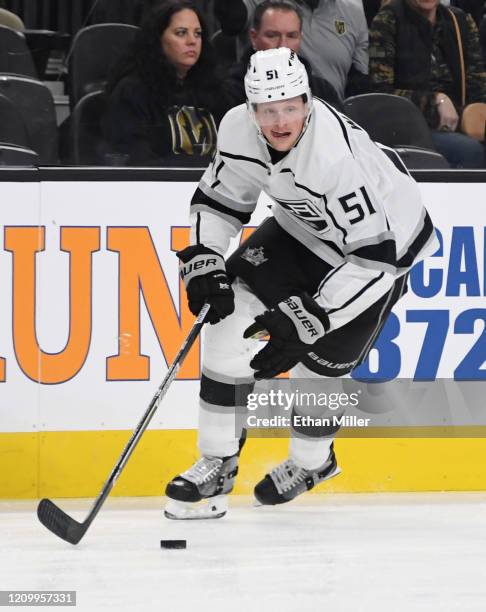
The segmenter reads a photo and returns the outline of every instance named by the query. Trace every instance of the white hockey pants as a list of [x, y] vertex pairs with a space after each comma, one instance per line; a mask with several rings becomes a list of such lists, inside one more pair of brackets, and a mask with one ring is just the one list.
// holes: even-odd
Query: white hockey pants
[[[265, 306], [241, 280], [237, 279], [233, 284], [235, 295], [235, 312], [216, 325], [206, 325], [203, 337], [203, 360], [199, 417], [199, 427], [198, 446], [203, 455], [224, 457], [235, 454], [238, 450], [241, 434], [241, 418], [236, 419], [236, 414], [246, 413], [246, 392], [251, 392], [254, 381], [253, 370], [249, 364], [254, 354], [263, 348], [262, 342], [254, 339], [244, 339], [243, 334], [247, 327], [254, 322], [254, 317], [265, 312]], [[333, 436], [313, 437], [292, 434], [289, 455], [297, 464], [309, 469], [320, 467], [326, 461]], [[290, 371], [291, 378], [323, 378], [306, 368], [303, 364], [299, 364]], [[235, 397], [240, 397], [245, 401], [235, 401]]]

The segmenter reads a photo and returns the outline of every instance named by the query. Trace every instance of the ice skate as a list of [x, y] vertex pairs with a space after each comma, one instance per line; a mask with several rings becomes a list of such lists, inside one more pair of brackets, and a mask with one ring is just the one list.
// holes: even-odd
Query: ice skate
[[165, 516], [170, 519], [181, 520], [219, 518], [225, 515], [228, 507], [227, 494], [232, 491], [238, 470], [239, 453], [232, 456], [223, 458], [203, 456], [189, 469], [176, 477], [167, 485], [166, 494], [169, 499], [164, 510]]
[[310, 470], [300, 467], [291, 459], [286, 460], [277, 466], [256, 485], [254, 491], [255, 497], [257, 501], [257, 505], [275, 505], [285, 503], [292, 500], [299, 495], [311, 489], [317, 484], [333, 477], [340, 473], [340, 469], [337, 464], [332, 444], [330, 448], [330, 453], [325, 463], [319, 468], [314, 470]]

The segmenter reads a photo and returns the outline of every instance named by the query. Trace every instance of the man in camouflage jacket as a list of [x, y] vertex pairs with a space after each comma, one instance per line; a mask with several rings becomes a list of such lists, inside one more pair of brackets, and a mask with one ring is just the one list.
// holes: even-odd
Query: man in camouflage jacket
[[[458, 42], [450, 10], [456, 15], [461, 35], [466, 75], [466, 104], [474, 102], [486, 102], [486, 75], [481, 53], [477, 28], [472, 18], [456, 8], [449, 9], [436, 2], [432, 11], [429, 3], [422, 0], [391, 0], [376, 15], [370, 27], [370, 77], [373, 90], [407, 97], [421, 109], [431, 129], [441, 131], [439, 135], [433, 133], [434, 141], [439, 151], [446, 132], [456, 132], [462, 108], [461, 93], [461, 68]], [[456, 133], [453, 140], [456, 148], [462, 145], [474, 148], [478, 156], [476, 162], [469, 160], [468, 167], [481, 167], [484, 163], [484, 153], [480, 144], [465, 142], [466, 136]], [[456, 159], [450, 159], [452, 165], [464, 165]], [[449, 159], [448, 151], [441, 151]]]

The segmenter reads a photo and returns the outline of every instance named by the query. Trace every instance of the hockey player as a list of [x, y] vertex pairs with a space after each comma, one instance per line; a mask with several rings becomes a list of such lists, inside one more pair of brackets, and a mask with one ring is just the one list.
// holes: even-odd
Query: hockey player
[[[323, 101], [312, 98], [305, 70], [296, 55], [285, 47], [254, 53], [245, 78], [247, 103], [229, 111], [220, 125], [216, 157], [204, 174], [191, 202], [191, 246], [178, 253], [191, 311], [196, 315], [206, 301], [211, 304], [205, 334], [200, 395], [199, 440], [200, 460], [168, 484], [166, 514], [170, 518], [206, 518], [222, 516], [226, 510], [226, 494], [232, 491], [244, 436], [235, 430], [235, 415], [256, 379], [268, 379], [289, 370], [291, 377], [302, 379], [338, 377], [348, 373], [365, 359], [394, 303], [405, 293], [409, 267], [437, 249], [435, 231], [415, 183], [397, 156], [389, 156], [357, 125]], [[255, 496], [261, 504], [282, 504], [339, 472], [332, 443], [336, 428], [292, 428], [288, 459], [268, 473], [255, 487]], [[274, 201], [273, 213], [224, 264], [229, 242], [249, 220], [262, 190]], [[256, 336], [265, 329], [270, 337], [263, 349]]]

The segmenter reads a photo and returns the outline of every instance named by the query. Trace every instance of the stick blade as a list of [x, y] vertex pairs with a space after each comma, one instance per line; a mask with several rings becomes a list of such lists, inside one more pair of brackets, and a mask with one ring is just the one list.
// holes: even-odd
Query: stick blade
[[37, 515], [40, 522], [48, 529], [56, 535], [66, 541], [74, 545], [80, 541], [86, 531], [87, 527], [69, 516], [49, 499], [44, 498], [40, 502], [37, 509]]

